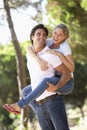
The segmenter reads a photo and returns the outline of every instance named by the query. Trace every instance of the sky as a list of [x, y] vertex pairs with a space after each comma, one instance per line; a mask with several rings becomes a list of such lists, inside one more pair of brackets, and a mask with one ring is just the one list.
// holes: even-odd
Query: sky
[[[14, 23], [13, 21], [14, 25], [15, 31], [19, 41], [22, 42], [20, 41], [24, 41], [28, 39], [29, 39], [30, 30], [32, 29], [33, 25], [34, 25], [37, 23], [31, 19], [31, 18], [26, 16], [26, 15], [21, 14], [17, 14], [13, 13], [13, 19]], [[10, 32], [8, 26], [7, 22], [6, 24], [5, 22], [4, 26], [0, 26], [0, 35], [1, 39], [0, 37], [0, 43], [3, 44], [4, 44], [8, 43], [11, 39]]]
[[[29, 35], [32, 28], [33, 27], [38, 23], [30, 18], [32, 17], [30, 16], [33, 16], [37, 13], [35, 9], [31, 7], [30, 7], [25, 10], [20, 10], [17, 12], [18, 11], [14, 11], [10, 12], [12, 13], [11, 17], [12, 15], [12, 19], [13, 21], [14, 27], [17, 37], [19, 41], [20, 42], [24, 41], [29, 40]], [[11, 40], [10, 32], [8, 27], [8, 23], [6, 21], [4, 15], [5, 17], [5, 11], [3, 10], [1, 11], [0, 12], [0, 22], [1, 20], [2, 22], [0, 24], [0, 44], [6, 44], [10, 42]], [[42, 8], [45, 14], [45, 10], [46, 0], [43, 4]], [[45, 20], [45, 23], [47, 19], [46, 18], [46, 16], [43, 16], [45, 19], [43, 19], [43, 23]], [[0, 0], [0, 7], [4, 6], [3, 5], [3, 2], [2, 4]], [[1, 19], [1, 16], [4, 20], [3, 21]]]

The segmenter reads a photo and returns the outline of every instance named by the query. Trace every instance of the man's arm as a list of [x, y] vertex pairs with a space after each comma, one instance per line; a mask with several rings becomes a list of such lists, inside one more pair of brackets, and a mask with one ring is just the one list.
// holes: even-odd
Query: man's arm
[[60, 52], [52, 49], [48, 49], [50, 50], [46, 51], [57, 56], [59, 56], [63, 63], [69, 70], [70, 72], [74, 72], [75, 67], [73, 58], [71, 54], [69, 54], [65, 56]]
[[45, 90], [50, 91], [55, 91], [62, 87], [63, 86], [69, 81], [71, 77], [71, 73], [70, 72], [65, 65], [61, 64], [61, 65], [55, 68], [55, 69], [61, 73], [62, 74], [60, 79], [58, 83], [55, 85], [52, 84], [48, 82], [46, 83], [50, 86]]

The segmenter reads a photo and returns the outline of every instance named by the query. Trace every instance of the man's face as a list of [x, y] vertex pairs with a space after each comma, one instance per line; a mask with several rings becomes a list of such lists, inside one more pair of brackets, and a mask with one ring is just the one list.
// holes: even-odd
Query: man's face
[[34, 36], [32, 36], [33, 44], [34, 47], [44, 47], [46, 43], [46, 39], [47, 37], [46, 32], [42, 29], [37, 29], [34, 34]]

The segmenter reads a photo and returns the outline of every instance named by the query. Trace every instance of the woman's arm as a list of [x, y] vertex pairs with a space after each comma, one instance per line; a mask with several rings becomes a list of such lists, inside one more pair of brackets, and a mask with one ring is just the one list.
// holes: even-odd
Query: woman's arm
[[26, 50], [27, 54], [28, 54], [35, 59], [38, 63], [41, 69], [44, 71], [48, 69], [48, 62], [44, 60], [37, 56], [37, 55], [34, 51], [30, 45], [29, 48], [28, 46]]
[[75, 67], [73, 58], [71, 54], [65, 56], [61, 53], [55, 50], [51, 49], [46, 52], [48, 52], [60, 57], [60, 58], [65, 66], [69, 69], [70, 72], [74, 72]]

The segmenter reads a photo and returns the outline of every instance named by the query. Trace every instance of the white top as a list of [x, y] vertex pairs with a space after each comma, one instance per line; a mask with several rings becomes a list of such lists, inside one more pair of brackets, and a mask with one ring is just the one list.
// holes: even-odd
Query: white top
[[[53, 50], [55, 50], [60, 52], [65, 56], [72, 54], [71, 48], [70, 48], [69, 44], [65, 41], [61, 44], [60, 44], [59, 48]], [[53, 43], [53, 38], [50, 38], [46, 40], [46, 43], [49, 48]], [[73, 76], [73, 71], [71, 74], [72, 78]]]
[[[61, 45], [60, 43], [60, 47], [56, 49], [54, 49], [62, 53], [63, 55], [64, 53], [64, 56], [71, 54], [72, 54], [71, 49], [69, 45], [65, 40]], [[53, 43], [53, 39], [51, 38], [50, 38], [46, 40], [46, 44], [50, 47]]]
[[[62, 62], [59, 57], [49, 53], [46, 53], [46, 50], [50, 49], [49, 48], [47, 45], [42, 51], [38, 53], [38, 56], [48, 62], [49, 67], [46, 71], [42, 71], [39, 65], [36, 60], [27, 54], [26, 53], [27, 61], [27, 65], [29, 72], [31, 80], [31, 82], [32, 90], [36, 88], [39, 83], [45, 78], [47, 77], [51, 77], [55, 75], [55, 67], [56, 67], [62, 64]], [[36, 100], [38, 101], [47, 97], [51, 95], [55, 94], [55, 92], [49, 92], [45, 90]]]

